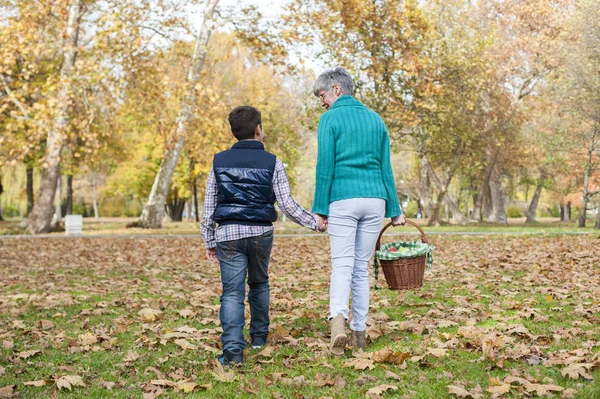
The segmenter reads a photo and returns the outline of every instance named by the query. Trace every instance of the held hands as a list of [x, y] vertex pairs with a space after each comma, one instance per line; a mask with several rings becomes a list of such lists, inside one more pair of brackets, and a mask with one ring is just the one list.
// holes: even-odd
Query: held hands
[[392, 226], [404, 226], [406, 222], [406, 219], [404, 214], [401, 214], [401, 215], [394, 217], [391, 220]]
[[210, 262], [219, 264], [219, 262], [216, 251], [216, 248], [207, 248], [206, 251], [206, 256], [207, 258]]
[[317, 214], [315, 215], [318, 223], [318, 231], [320, 232], [324, 232], [327, 230], [328, 224], [327, 217], [322, 216], [322, 215]]

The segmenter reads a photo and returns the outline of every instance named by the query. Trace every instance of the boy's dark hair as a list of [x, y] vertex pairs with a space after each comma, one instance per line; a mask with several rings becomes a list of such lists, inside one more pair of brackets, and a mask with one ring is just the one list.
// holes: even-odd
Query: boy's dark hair
[[255, 130], [257, 126], [262, 124], [261, 113], [256, 108], [249, 106], [239, 106], [230, 112], [228, 118], [233, 135], [239, 140], [255, 139]]

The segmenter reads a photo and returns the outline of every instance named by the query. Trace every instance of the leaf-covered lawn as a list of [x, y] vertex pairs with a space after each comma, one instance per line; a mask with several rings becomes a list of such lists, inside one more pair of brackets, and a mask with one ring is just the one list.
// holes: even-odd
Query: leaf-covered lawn
[[433, 272], [427, 272], [425, 287], [411, 292], [372, 291], [370, 331], [371, 343], [363, 354], [348, 349], [342, 359], [327, 356], [329, 251], [327, 237], [276, 237], [271, 266], [271, 332], [267, 348], [246, 351], [246, 362], [242, 367], [221, 368], [215, 360], [220, 350], [218, 317], [220, 286], [218, 267], [205, 261], [202, 242], [199, 238], [0, 239], [0, 397], [38, 398], [47, 397], [135, 398], [139, 397], [374, 398], [515, 397], [600, 398], [600, 238], [588, 236], [524, 237], [492, 236], [478, 237], [430, 237], [436, 246]]

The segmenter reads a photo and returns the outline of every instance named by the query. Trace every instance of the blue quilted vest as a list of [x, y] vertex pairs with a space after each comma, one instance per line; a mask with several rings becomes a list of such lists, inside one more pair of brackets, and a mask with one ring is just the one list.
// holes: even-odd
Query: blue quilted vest
[[218, 188], [217, 205], [214, 216], [215, 221], [220, 225], [233, 224], [270, 226], [277, 218], [277, 213], [274, 206], [275, 198], [272, 182], [275, 168], [276, 156], [264, 150], [264, 146], [261, 142], [253, 140], [244, 140], [233, 145], [231, 149], [214, 155], [213, 168]]

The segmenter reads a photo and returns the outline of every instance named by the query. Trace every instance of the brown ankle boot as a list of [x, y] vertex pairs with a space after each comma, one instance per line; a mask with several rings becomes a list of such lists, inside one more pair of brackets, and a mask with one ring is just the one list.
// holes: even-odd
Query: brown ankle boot
[[339, 356], [343, 355], [347, 339], [345, 328], [345, 319], [342, 314], [338, 314], [336, 317], [331, 320], [331, 332], [330, 353], [334, 355]]
[[357, 349], [362, 348], [366, 348], [366, 342], [365, 331], [357, 331], [351, 330], [351, 332], [350, 345]]

